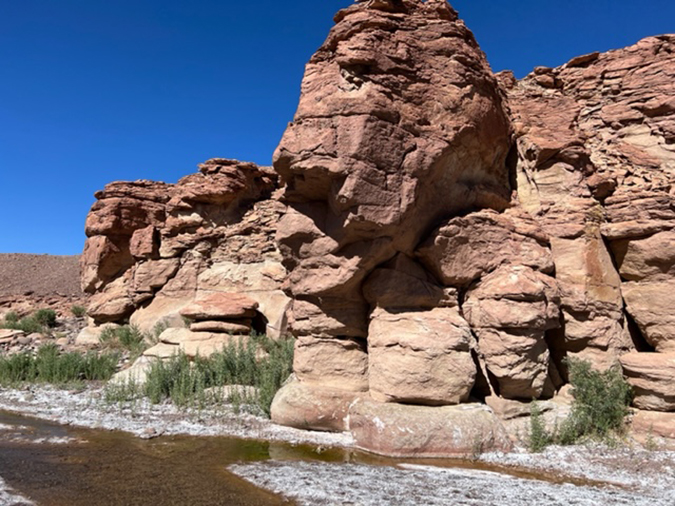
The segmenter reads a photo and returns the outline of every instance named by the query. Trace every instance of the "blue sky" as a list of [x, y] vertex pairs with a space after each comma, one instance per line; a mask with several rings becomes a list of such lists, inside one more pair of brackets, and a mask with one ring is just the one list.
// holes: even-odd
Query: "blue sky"
[[[230, 157], [269, 165], [272, 153], [296, 107], [304, 64], [328, 34], [335, 11], [351, 4], [351, 0], [234, 1], [220, 0], [8, 0], [0, 1], [0, 252], [78, 254], [84, 243], [83, 223], [96, 191], [112, 180], [156, 179], [172, 182], [196, 170], [196, 164], [213, 157]], [[646, 36], [675, 31], [675, 3], [671, 0], [586, 0], [548, 1], [458, 0], [451, 2], [475, 34], [495, 71], [510, 68], [522, 77], [537, 65], [558, 66], [577, 54], [626, 46]]]

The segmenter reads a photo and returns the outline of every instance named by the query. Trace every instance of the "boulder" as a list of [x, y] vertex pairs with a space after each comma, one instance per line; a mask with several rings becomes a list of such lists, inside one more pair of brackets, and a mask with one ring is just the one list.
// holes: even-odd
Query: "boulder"
[[471, 352], [475, 342], [466, 321], [459, 314], [457, 307], [415, 311], [376, 309], [372, 315], [369, 329], [368, 348], [370, 395], [374, 400], [382, 402], [398, 402], [414, 404], [443, 405], [456, 404], [467, 400], [476, 379], [476, 367]]
[[292, 377], [277, 393], [271, 406], [271, 418], [274, 423], [305, 430], [336, 431], [345, 431], [349, 429], [349, 409], [351, 404], [362, 395], [355, 392], [326, 388], [315, 385], [310, 385], [300, 382]]
[[304, 336], [296, 339], [293, 369], [298, 380], [307, 384], [316, 384], [331, 389], [358, 392], [367, 392], [369, 388], [368, 381], [368, 356], [366, 349], [365, 342], [355, 339], [345, 338], [315, 338]]
[[423, 458], [456, 457], [470, 457], [483, 452], [498, 451], [509, 451], [513, 446], [503, 426], [489, 407], [479, 404], [465, 404], [458, 406], [428, 407], [375, 402], [366, 400], [360, 400], [353, 403], [349, 410], [349, 427], [355, 439], [357, 447], [374, 453], [391, 457]]
[[445, 285], [466, 287], [485, 273], [491, 272], [503, 264], [513, 264], [524, 265], [543, 272], [553, 273], [554, 265], [548, 243], [548, 238], [533, 219], [525, 214], [512, 211], [502, 214], [489, 210], [484, 210], [462, 217], [454, 218], [434, 231], [416, 252], [421, 262]]
[[622, 290], [626, 305], [626, 309], [635, 321], [646, 341], [659, 352], [670, 353], [675, 352], [675, 299], [673, 295], [675, 290], [675, 278], [668, 281], [644, 281], [623, 283]]
[[560, 295], [554, 278], [522, 265], [504, 265], [486, 276], [467, 292], [462, 309], [464, 315], [477, 336], [480, 355], [488, 371], [497, 382], [500, 396], [511, 399], [527, 399], [538, 398], [543, 394], [549, 371], [549, 348], [544, 338], [546, 331], [560, 326], [559, 319]]
[[78, 334], [75, 340], [75, 345], [88, 346], [95, 346], [100, 344], [100, 337], [102, 332], [108, 328], [115, 329], [119, 327], [119, 325], [114, 323], [108, 323], [98, 326], [88, 326], [83, 328]]

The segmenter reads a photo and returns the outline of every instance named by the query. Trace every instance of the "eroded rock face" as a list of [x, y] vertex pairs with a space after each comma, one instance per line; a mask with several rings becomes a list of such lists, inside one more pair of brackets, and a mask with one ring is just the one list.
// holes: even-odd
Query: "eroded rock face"
[[[88, 237], [82, 259], [82, 284], [85, 291], [93, 293], [88, 312], [96, 323], [130, 321], [145, 331], [152, 332], [156, 324], [182, 327], [182, 315], [204, 321], [203, 314], [192, 314], [187, 306], [195, 300], [216, 300], [216, 309], [211, 319], [221, 323], [215, 326], [203, 321], [197, 322], [197, 330], [229, 331], [240, 335], [243, 327], [278, 335], [285, 331], [287, 298], [280, 289], [287, 274], [274, 241], [274, 231], [285, 206], [271, 197], [277, 185], [277, 176], [268, 169], [253, 164], [224, 159], [212, 159], [201, 165], [199, 173], [187, 176], [174, 185], [146, 181], [112, 183], [96, 195], [97, 199], [87, 219], [86, 230]], [[231, 303], [246, 301], [244, 315], [222, 315], [224, 301], [218, 306], [219, 294], [228, 294], [227, 300]], [[231, 326], [225, 329], [223, 325], [229, 317]]]
[[621, 364], [633, 389], [635, 406], [640, 409], [658, 411], [675, 411], [675, 353], [630, 353], [621, 357]]
[[620, 362], [636, 391], [637, 408], [673, 412], [672, 355], [675, 350], [675, 191], [675, 35], [651, 37], [625, 49], [582, 56], [556, 69], [540, 67], [520, 82], [507, 72], [494, 76], [470, 31], [444, 0], [369, 0], [338, 12], [334, 29], [306, 67], [299, 106], [274, 155], [274, 173], [251, 164], [215, 159], [175, 185], [143, 182], [106, 186], [86, 223], [89, 237], [83, 257], [83, 287], [94, 294], [89, 314], [99, 323], [128, 319], [149, 330], [159, 319], [180, 328], [183, 315], [192, 318], [188, 329], [169, 329], [148, 356], [161, 359], [178, 349], [194, 354], [215, 349], [251, 328], [278, 335], [288, 327], [296, 338], [294, 377], [278, 394], [271, 409], [273, 421], [291, 426], [323, 430], [351, 430], [362, 447], [382, 454], [432, 456], [472, 453], [477, 442], [485, 449], [506, 449], [511, 445], [497, 416], [488, 408], [467, 403], [489, 398], [492, 405], [553, 397], [567, 382], [564, 357], [581, 357], [603, 370]]
[[286, 286], [297, 301], [319, 307], [316, 317], [304, 322], [302, 332], [320, 335], [345, 335], [364, 338], [368, 335], [368, 305], [361, 292], [362, 281], [371, 271], [400, 252], [410, 255], [420, 240], [442, 217], [474, 206], [504, 209], [509, 203], [510, 189], [504, 163], [509, 147], [510, 127], [496, 83], [473, 36], [446, 2], [403, 1], [357, 4], [338, 13], [336, 25], [306, 68], [299, 107], [275, 154], [274, 167], [286, 184], [283, 198], [291, 208], [280, 224], [278, 239], [285, 263], [292, 270]]
[[[542, 69], [518, 83], [501, 80], [508, 92], [518, 139], [518, 198], [524, 208], [537, 217], [550, 238], [561, 295], [564, 329], [555, 339], [558, 352], [591, 360], [597, 368], [609, 367], [624, 353], [633, 350], [672, 353], [675, 309], [672, 242], [675, 206], [672, 184], [675, 169], [674, 118], [675, 91], [675, 35], [648, 38], [624, 49], [577, 58], [557, 69]], [[647, 409], [665, 409], [662, 377], [664, 356], [630, 354], [620, 360], [638, 393], [634, 403]]]

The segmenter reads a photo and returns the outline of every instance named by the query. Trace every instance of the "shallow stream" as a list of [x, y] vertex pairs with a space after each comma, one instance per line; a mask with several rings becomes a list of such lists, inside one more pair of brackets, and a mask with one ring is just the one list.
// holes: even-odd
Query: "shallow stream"
[[[399, 461], [376, 457], [363, 452], [220, 437], [166, 436], [144, 440], [127, 433], [70, 427], [0, 411], [0, 476], [14, 491], [42, 506], [143, 505], [278, 505], [293, 502], [258, 488], [227, 470], [228, 465], [268, 460], [365, 464], [379, 466], [395, 466]], [[499, 467], [472, 461], [427, 461], [415, 460], [417, 464], [497, 471], [514, 476], [556, 483], [571, 482], [580, 485], [591, 485], [587, 481], [563, 479], [557, 476]]]

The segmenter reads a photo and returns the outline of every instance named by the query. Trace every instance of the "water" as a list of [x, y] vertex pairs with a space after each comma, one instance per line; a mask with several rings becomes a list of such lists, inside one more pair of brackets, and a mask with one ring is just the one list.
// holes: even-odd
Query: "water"
[[[293, 504], [275, 495], [257, 488], [227, 471], [226, 466], [231, 463], [269, 458], [269, 443], [226, 438], [164, 437], [151, 440], [142, 440], [121, 432], [110, 432], [64, 427], [46, 422], [0, 412], [0, 425], [16, 426], [10, 430], [0, 430], [0, 476], [17, 492], [41, 505], [50, 506], [163, 505], [227, 505], [236, 506]], [[72, 438], [76, 441], [59, 444], [41, 442], [46, 438]]]
[[[294, 504], [283, 498], [258, 488], [228, 471], [227, 466], [234, 463], [258, 461], [267, 459], [336, 462], [350, 462], [380, 466], [393, 466], [401, 462], [355, 451], [337, 449], [323, 450], [307, 446], [219, 437], [167, 436], [145, 441], [127, 433], [68, 427], [0, 411], [0, 476], [17, 492], [42, 506], [171, 505], [224, 505], [233, 506]], [[519, 477], [558, 483], [564, 482], [582, 485], [593, 485], [587, 480], [572, 480], [553, 475], [496, 466], [469, 460], [409, 460], [413, 463], [495, 471]]]

